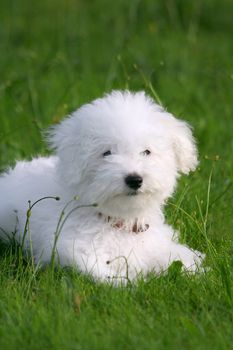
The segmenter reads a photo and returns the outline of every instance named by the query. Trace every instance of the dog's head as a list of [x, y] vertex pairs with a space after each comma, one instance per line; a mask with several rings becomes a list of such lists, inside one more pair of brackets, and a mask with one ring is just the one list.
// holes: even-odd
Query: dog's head
[[103, 213], [113, 216], [131, 216], [136, 217], [150, 208], [160, 205], [173, 193], [177, 178], [180, 173], [187, 174], [197, 166], [197, 154], [194, 140], [188, 124], [175, 118], [164, 110], [142, 92], [136, 93], [115, 91], [82, 107], [50, 131], [50, 144], [55, 148], [60, 161], [58, 171], [65, 186], [70, 186], [81, 198], [86, 203], [98, 203]]

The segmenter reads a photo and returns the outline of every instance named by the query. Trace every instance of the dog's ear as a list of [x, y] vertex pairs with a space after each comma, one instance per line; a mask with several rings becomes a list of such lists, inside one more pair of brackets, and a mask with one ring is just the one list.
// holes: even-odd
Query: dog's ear
[[79, 127], [79, 122], [78, 124], [75, 115], [71, 115], [60, 123], [48, 129], [45, 135], [47, 143], [52, 150], [54, 150], [59, 159], [59, 170], [60, 174], [65, 181], [70, 184], [77, 184], [81, 179], [87, 165], [87, 158], [85, 155], [84, 147], [88, 147], [87, 142], [88, 140], [84, 140], [80, 132]]
[[178, 171], [184, 174], [188, 174], [191, 171], [195, 170], [198, 164], [196, 143], [194, 137], [193, 137], [191, 128], [189, 124], [176, 118], [170, 114], [165, 112], [164, 121], [169, 132], [171, 142], [177, 163], [177, 167]]
[[62, 151], [68, 147], [69, 148], [73, 142], [73, 135], [74, 129], [72, 121], [73, 117], [72, 119], [70, 116], [60, 122], [60, 123], [53, 126], [48, 129], [45, 133], [45, 138], [48, 145], [50, 149], [54, 150], [57, 154], [59, 156]]

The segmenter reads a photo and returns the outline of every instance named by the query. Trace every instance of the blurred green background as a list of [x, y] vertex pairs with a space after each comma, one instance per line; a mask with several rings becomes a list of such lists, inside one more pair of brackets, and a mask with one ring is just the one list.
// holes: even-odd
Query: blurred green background
[[2, 0], [0, 6], [0, 67], [1, 71], [0, 92], [0, 162], [6, 164], [14, 158], [45, 151], [41, 142], [40, 129], [58, 121], [62, 117], [82, 104], [113, 89], [147, 90], [151, 94], [150, 83], [164, 105], [175, 114], [192, 122], [199, 141], [202, 154], [227, 156], [232, 148], [232, 84], [233, 80], [232, 47], [232, 16], [233, 8], [232, 1], [224, 0], [220, 2], [213, 0], [200, 1], [172, 0], [159, 1], [143, 0], [119, 1], [97, 0], [84, 1], [80, 0], [43, 0], [36, 2], [25, 0]]

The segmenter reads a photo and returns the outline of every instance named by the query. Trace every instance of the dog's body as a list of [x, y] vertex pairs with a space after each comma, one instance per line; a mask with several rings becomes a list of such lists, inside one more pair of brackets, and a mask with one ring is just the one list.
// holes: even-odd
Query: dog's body
[[[16, 231], [16, 239], [21, 243], [25, 225], [29, 199], [32, 203], [43, 197], [50, 196], [60, 197], [59, 201], [48, 199], [41, 200], [32, 209], [25, 243], [28, 250], [31, 244], [36, 262], [50, 263], [56, 235], [56, 259], [62, 266], [71, 265], [100, 279], [135, 279], [140, 273], [144, 276], [151, 271], [158, 273], [167, 269], [170, 263], [179, 259], [188, 270], [195, 270], [202, 262], [201, 254], [175, 241], [173, 229], [164, 223], [162, 208], [165, 202], [173, 193], [179, 173], [188, 173], [197, 166], [196, 147], [189, 128], [187, 124], [174, 118], [142, 93], [114, 92], [101, 99], [96, 100], [91, 104], [85, 105], [49, 132], [49, 140], [57, 155], [52, 157], [35, 159], [30, 162], [18, 162], [14, 168], [0, 178], [0, 235], [5, 238], [5, 232], [10, 233]], [[90, 206], [77, 209], [76, 206], [83, 206], [97, 202], [97, 206]], [[60, 215], [66, 205], [63, 216]], [[80, 197], [70, 202], [76, 196]]]

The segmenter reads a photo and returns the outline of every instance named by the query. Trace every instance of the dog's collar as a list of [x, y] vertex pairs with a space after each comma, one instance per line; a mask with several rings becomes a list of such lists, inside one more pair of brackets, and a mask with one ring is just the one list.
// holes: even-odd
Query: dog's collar
[[107, 216], [101, 213], [98, 213], [98, 217], [104, 219], [106, 223], [107, 222], [110, 223], [112, 227], [118, 230], [125, 230], [136, 233], [136, 234], [147, 231], [149, 228], [149, 224], [143, 224], [143, 225], [138, 222], [138, 219], [134, 219], [136, 220], [130, 225], [125, 223], [126, 222], [122, 219], [116, 219], [110, 216]]

